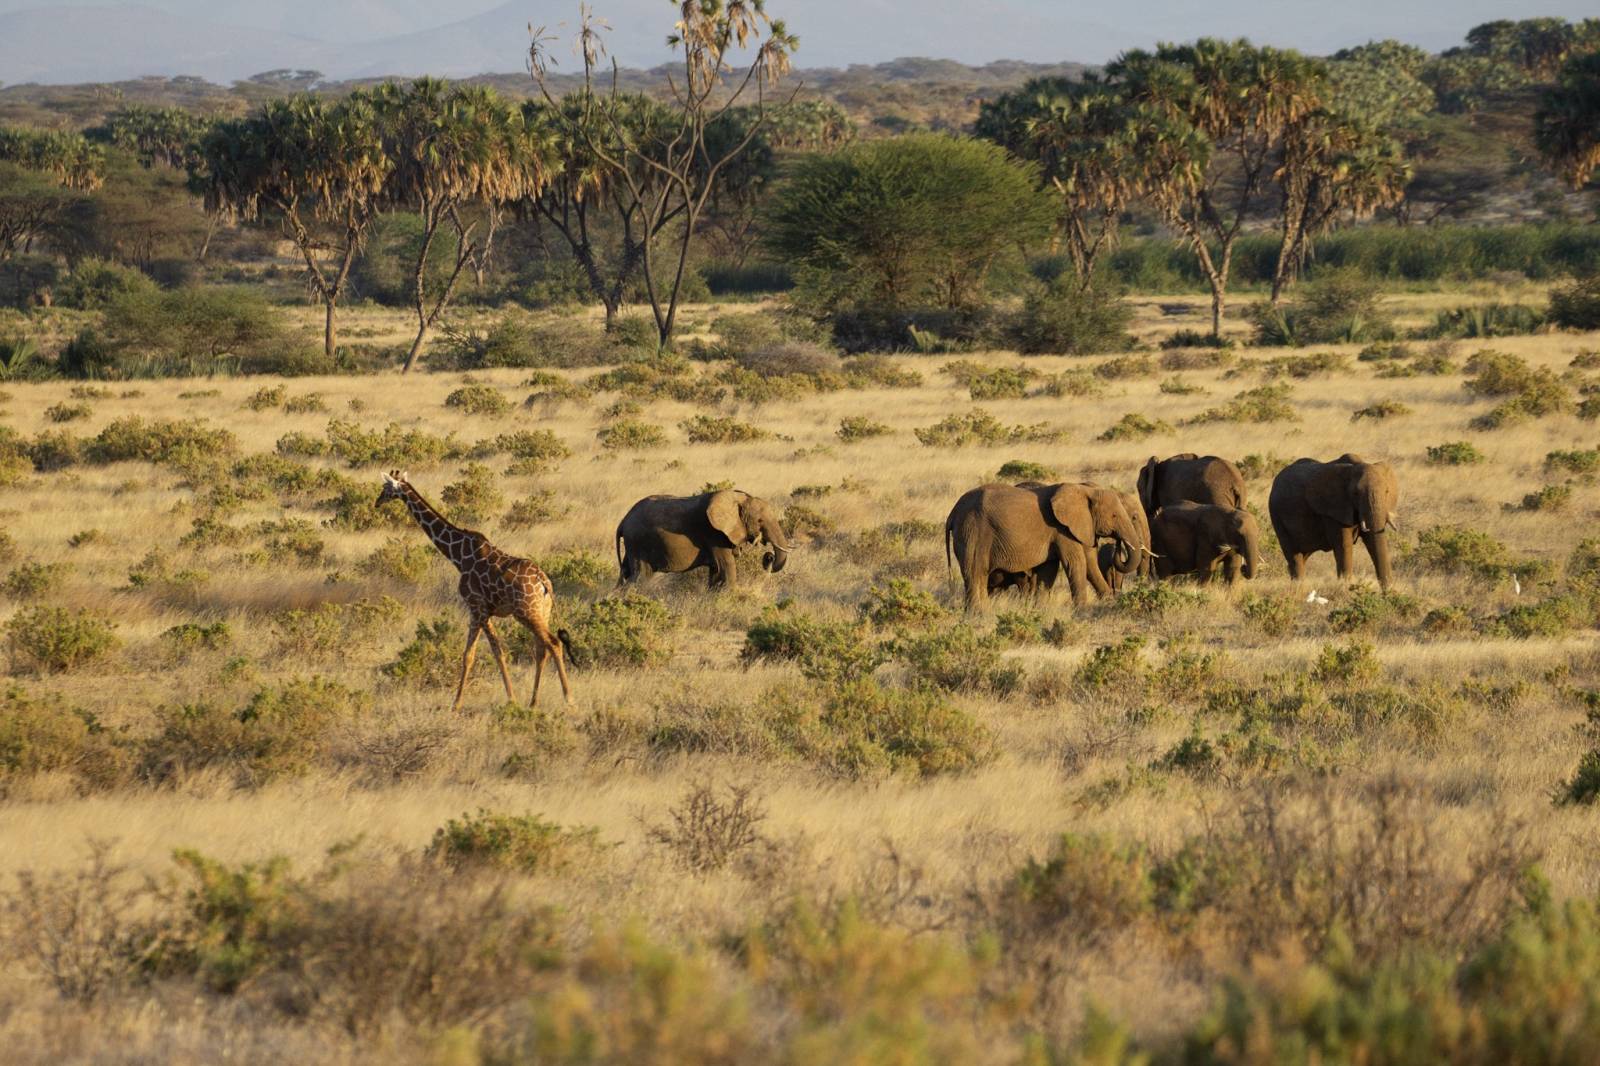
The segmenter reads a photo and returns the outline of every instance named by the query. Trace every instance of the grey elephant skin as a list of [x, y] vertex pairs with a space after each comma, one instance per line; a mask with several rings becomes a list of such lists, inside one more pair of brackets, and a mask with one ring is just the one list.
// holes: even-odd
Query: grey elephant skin
[[775, 574], [783, 569], [792, 548], [773, 509], [766, 501], [742, 491], [730, 489], [690, 496], [651, 495], [635, 503], [615, 530], [621, 584], [629, 583], [648, 573], [681, 573], [703, 567], [710, 567], [709, 588], [734, 584], [736, 576], [735, 552], [746, 545], [763, 544], [771, 549], [763, 555], [763, 568]]
[[1320, 551], [1333, 551], [1338, 575], [1342, 580], [1351, 576], [1354, 542], [1360, 539], [1372, 560], [1380, 586], [1387, 589], [1391, 580], [1389, 530], [1395, 527], [1394, 514], [1398, 498], [1398, 483], [1388, 463], [1368, 463], [1359, 456], [1346, 454], [1329, 463], [1303, 458], [1283, 469], [1274, 480], [1269, 497], [1269, 513], [1292, 579], [1303, 580], [1307, 556]]
[[1118, 544], [1113, 560], [1120, 571], [1134, 571], [1141, 558], [1137, 528], [1115, 490], [1091, 485], [1069, 483], [1050, 485], [987, 484], [964, 494], [953, 507], [945, 526], [947, 564], [953, 559], [960, 567], [968, 611], [983, 608], [990, 592], [1014, 584], [1026, 590], [1052, 586], [1058, 571], [1065, 568], [1075, 603], [1087, 602], [1089, 587], [1104, 596], [1110, 591], [1096, 558], [1096, 540], [1109, 537]]
[[1241, 508], [1183, 502], [1159, 508], [1150, 524], [1155, 573], [1163, 579], [1180, 574], [1194, 574], [1201, 583], [1208, 582], [1220, 565], [1230, 585], [1240, 578], [1253, 579], [1259, 562], [1260, 529], [1256, 519], [1250, 512]]
[[1160, 507], [1186, 502], [1240, 508], [1246, 507], [1246, 487], [1244, 478], [1235, 464], [1217, 456], [1199, 456], [1193, 453], [1184, 453], [1164, 459], [1151, 456], [1139, 473], [1137, 484], [1138, 494], [1147, 518], [1152, 518]]

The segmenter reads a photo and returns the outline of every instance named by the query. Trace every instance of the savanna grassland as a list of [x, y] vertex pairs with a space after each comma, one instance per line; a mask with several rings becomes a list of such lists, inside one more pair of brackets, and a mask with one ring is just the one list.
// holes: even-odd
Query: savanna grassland
[[[0, 1032], [9, 1062], [1061, 1062], [1341, 1060], [1590, 1061], [1599, 1049], [1600, 873], [1592, 799], [1600, 734], [1600, 542], [1592, 540], [1600, 441], [1587, 391], [1600, 377], [1595, 334], [1269, 348], [1162, 347], [1177, 327], [1200, 325], [1208, 303], [1197, 295], [1137, 298], [1130, 350], [1086, 358], [985, 351], [844, 359], [802, 346], [741, 348], [771, 305], [692, 306], [675, 355], [620, 355], [592, 368], [6, 384], [3, 591], [10, 674], [0, 733], [0, 882], [5, 908]], [[1363, 554], [1348, 586], [1323, 554], [1295, 587], [1270, 543], [1263, 576], [1236, 587], [1144, 583], [1084, 608], [998, 596], [991, 615], [967, 618], [941, 543], [944, 518], [959, 493], [996, 477], [1094, 480], [1128, 490], [1147, 456], [1219, 453], [1241, 464], [1264, 529], [1270, 479], [1287, 461], [1352, 452], [1391, 463], [1400, 478], [1397, 582], [1381, 594]], [[491, 655], [480, 654], [461, 715], [448, 714], [465, 625], [452, 570], [401, 510], [372, 507], [387, 469], [402, 469], [444, 511], [548, 569], [580, 657], [569, 707], [550, 676], [533, 711], [526, 641], [514, 644], [518, 704], [506, 704]], [[779, 506], [798, 548], [780, 575], [747, 566], [733, 591], [706, 592], [703, 571], [616, 592], [612, 531], [634, 499], [728, 482]], [[1544, 287], [1522, 282], [1388, 296], [1402, 329], [1463, 303], [1544, 303]], [[352, 309], [347, 335], [404, 339], [401, 313]]]

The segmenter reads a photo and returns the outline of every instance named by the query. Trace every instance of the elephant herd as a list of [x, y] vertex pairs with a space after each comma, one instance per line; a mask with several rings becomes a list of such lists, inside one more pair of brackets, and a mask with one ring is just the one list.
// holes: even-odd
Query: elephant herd
[[[1260, 530], [1247, 506], [1245, 480], [1235, 464], [1223, 458], [1186, 453], [1162, 459], [1152, 456], [1138, 474], [1136, 494], [1088, 483], [990, 483], [963, 494], [950, 512], [944, 530], [947, 563], [959, 565], [968, 610], [980, 609], [994, 592], [1012, 588], [1034, 595], [1053, 587], [1064, 570], [1075, 604], [1117, 590], [1127, 575], [1161, 578], [1190, 574], [1204, 582], [1220, 571], [1229, 583], [1254, 577], [1259, 566]], [[1327, 463], [1303, 458], [1279, 470], [1268, 495], [1268, 513], [1293, 580], [1302, 580], [1308, 555], [1331, 550], [1340, 579], [1351, 575], [1354, 543], [1359, 539], [1371, 557], [1379, 584], [1387, 589], [1391, 577], [1388, 531], [1396, 526], [1397, 481], [1391, 468], [1347, 453]], [[711, 588], [734, 583], [736, 550], [749, 545], [763, 545], [762, 567], [774, 573], [783, 569], [793, 548], [770, 504], [739, 490], [728, 489], [686, 497], [650, 496], [633, 505], [616, 528], [616, 544], [621, 584], [648, 574], [708, 568]]]

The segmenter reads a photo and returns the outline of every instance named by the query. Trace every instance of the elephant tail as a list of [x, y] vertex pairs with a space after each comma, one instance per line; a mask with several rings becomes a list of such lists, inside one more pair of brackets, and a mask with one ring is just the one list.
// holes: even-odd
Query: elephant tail
[[945, 543], [947, 562], [947, 576], [953, 564], [953, 524], [948, 521], [945, 528]]
[[576, 649], [567, 630], [563, 628], [557, 630], [556, 636], [562, 647], [566, 661], [577, 667], [583, 667], [583, 659]]
[[617, 560], [620, 572], [623, 568], [624, 548], [625, 539], [623, 533], [623, 528], [620, 523], [615, 533], [615, 547]]

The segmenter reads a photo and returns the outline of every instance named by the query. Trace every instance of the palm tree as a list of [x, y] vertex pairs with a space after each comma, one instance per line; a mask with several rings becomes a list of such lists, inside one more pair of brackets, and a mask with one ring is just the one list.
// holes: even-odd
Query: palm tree
[[[422, 78], [407, 86], [387, 82], [371, 94], [385, 155], [394, 163], [385, 188], [389, 204], [415, 211], [422, 226], [421, 240], [413, 270], [417, 331], [403, 367], [409, 372], [419, 356], [428, 333], [448, 307], [461, 273], [475, 261], [481, 262], [491, 248], [500, 207], [534, 194], [559, 167], [552, 140], [487, 87], [452, 87], [439, 79]], [[453, 231], [456, 243], [453, 265], [441, 287], [430, 294], [425, 272], [435, 240], [445, 225]], [[468, 207], [487, 207], [486, 220], [467, 219]]]
[[330, 359], [336, 351], [336, 310], [355, 261], [382, 204], [382, 193], [392, 166], [377, 135], [371, 105], [358, 94], [336, 104], [304, 94], [270, 102], [252, 117], [217, 124], [200, 142], [195, 173], [203, 185], [207, 209], [247, 219], [260, 219], [264, 211], [276, 217], [303, 257], [309, 283], [325, 307], [324, 349]]

